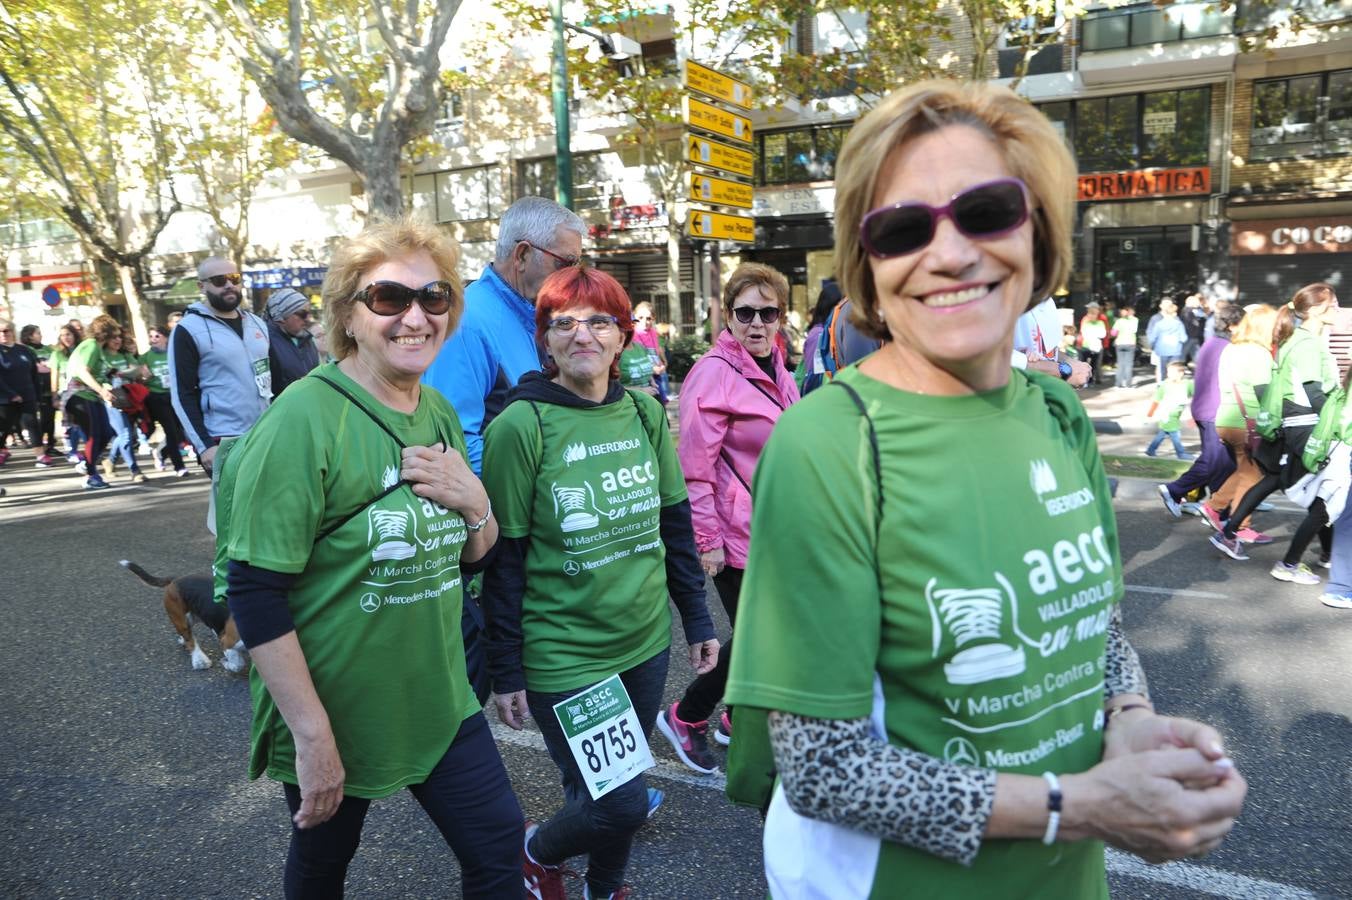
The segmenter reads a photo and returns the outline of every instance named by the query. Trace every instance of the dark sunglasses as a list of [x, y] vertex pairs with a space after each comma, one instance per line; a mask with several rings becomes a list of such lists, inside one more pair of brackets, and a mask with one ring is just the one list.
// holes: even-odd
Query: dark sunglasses
[[534, 249], [552, 258], [555, 262], [554, 267], [556, 271], [572, 266], [578, 265], [580, 261], [580, 257], [565, 257], [529, 241], [524, 241]]
[[859, 226], [860, 241], [869, 255], [880, 258], [894, 257], [918, 251], [931, 243], [940, 220], [947, 216], [962, 234], [974, 240], [995, 239], [1021, 226], [1028, 218], [1027, 187], [1018, 178], [1004, 178], [977, 185], [953, 196], [948, 204], [938, 208], [919, 202], [904, 202], [873, 210], [865, 215]]
[[734, 307], [732, 312], [741, 324], [751, 324], [759, 312], [761, 322], [767, 325], [773, 324], [779, 319], [780, 311], [778, 307], [765, 307], [759, 308], [747, 306]]
[[429, 315], [442, 315], [447, 313], [452, 306], [453, 290], [451, 284], [445, 281], [436, 281], [417, 289], [393, 281], [377, 281], [367, 286], [357, 293], [355, 299], [363, 303], [374, 314], [384, 316], [401, 315], [409, 309], [415, 300], [420, 304], [424, 312]]
[[232, 285], [239, 285], [241, 281], [241, 275], [238, 273], [231, 273], [232, 274], [210, 276], [205, 280], [215, 287], [222, 288], [228, 283]]

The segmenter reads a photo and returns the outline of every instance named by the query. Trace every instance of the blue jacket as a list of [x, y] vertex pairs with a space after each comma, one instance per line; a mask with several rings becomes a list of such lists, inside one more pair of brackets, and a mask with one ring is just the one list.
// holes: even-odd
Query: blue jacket
[[465, 289], [465, 311], [457, 330], [446, 342], [437, 358], [425, 373], [422, 381], [445, 395], [455, 410], [463, 428], [471, 467], [476, 474], [480, 474], [484, 429], [505, 406], [507, 392], [527, 373], [541, 369], [541, 358], [535, 342], [535, 307], [503, 280], [490, 264], [479, 279]]
[[1181, 356], [1188, 338], [1184, 323], [1177, 317], [1161, 317], [1157, 321], [1153, 321], [1148, 327], [1147, 341], [1153, 352], [1162, 357], [1174, 357]]

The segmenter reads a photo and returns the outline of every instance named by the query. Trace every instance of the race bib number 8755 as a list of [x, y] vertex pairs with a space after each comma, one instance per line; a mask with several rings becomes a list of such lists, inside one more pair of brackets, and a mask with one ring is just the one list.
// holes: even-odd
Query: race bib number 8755
[[560, 702], [553, 707], [591, 796], [595, 800], [624, 784], [655, 764], [622, 681], [617, 674]]

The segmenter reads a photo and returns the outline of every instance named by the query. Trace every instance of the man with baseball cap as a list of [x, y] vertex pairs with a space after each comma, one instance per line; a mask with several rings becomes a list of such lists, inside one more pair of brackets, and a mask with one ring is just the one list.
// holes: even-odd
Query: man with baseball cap
[[281, 288], [273, 293], [266, 303], [266, 314], [270, 347], [269, 360], [274, 397], [280, 395], [287, 386], [303, 377], [319, 365], [318, 349], [308, 328], [314, 314], [309, 300], [304, 294], [291, 288]]

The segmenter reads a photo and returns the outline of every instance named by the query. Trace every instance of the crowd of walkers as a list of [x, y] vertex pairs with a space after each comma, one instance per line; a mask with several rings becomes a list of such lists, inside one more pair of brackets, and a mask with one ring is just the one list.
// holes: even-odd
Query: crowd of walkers
[[[1121, 620], [1123, 578], [1114, 513], [1091, 422], [1070, 384], [1099, 374], [1106, 348], [1126, 332], [1093, 315], [1080, 326], [1079, 369], [1043, 353], [1014, 368], [1016, 324], [1069, 277], [1076, 170], [1062, 137], [1035, 108], [1003, 87], [935, 80], [899, 90], [854, 124], [837, 158], [836, 254], [841, 304], [824, 292], [796, 378], [782, 335], [790, 288], [781, 274], [758, 262], [737, 265], [721, 294], [723, 328], [680, 386], [678, 437], [668, 427], [666, 361], [648, 308], [581, 257], [585, 223], [549, 200], [525, 197], [503, 215], [493, 261], [466, 291], [458, 246], [445, 231], [411, 218], [376, 221], [335, 249], [322, 291], [326, 346], [312, 346], [308, 299], [282, 290], [269, 299], [266, 323], [240, 306], [240, 273], [217, 257], [198, 267], [204, 297], [178, 335], [156, 327], [143, 354], [110, 316], [62, 333], [44, 361], [0, 339], [6, 422], [30, 415], [29, 440], [43, 443], [39, 373], [91, 489], [120, 461], [134, 484], [148, 421], [162, 426], [161, 461], [181, 472], [184, 434], [212, 473], [217, 585], [253, 662], [249, 776], [277, 780], [292, 830], [282, 875], [286, 897], [339, 897], [371, 803], [407, 787], [459, 859], [463, 897], [566, 898], [569, 860], [584, 858], [582, 897], [626, 898], [633, 839], [661, 798], [645, 782], [654, 728], [697, 773], [717, 768], [708, 739], [727, 745], [727, 796], [763, 815], [766, 877], [773, 897], [962, 896], [1034, 896], [1059, 900], [1106, 897], [1105, 843], [1156, 862], [1208, 854], [1229, 834], [1248, 789], [1214, 727], [1159, 711]], [[1331, 290], [1298, 296], [1289, 310], [1218, 317], [1238, 353], [1200, 348], [1218, 383], [1195, 394], [1261, 405], [1256, 346], [1275, 359], [1284, 457], [1225, 489], [1264, 460], [1223, 407], [1210, 413], [1215, 442], [1185, 478], [1161, 491], [1171, 511], [1192, 487], [1211, 484], [1218, 546], [1235, 557], [1258, 499], [1290, 484], [1301, 428], [1322, 436], [1314, 394], [1332, 390], [1318, 340], [1333, 300]], [[551, 816], [526, 819], [484, 712], [517, 730], [534, 720], [563, 787]], [[1164, 314], [1147, 329], [1161, 379], [1188, 354], [1186, 330]], [[227, 374], [258, 414], [236, 424], [210, 418], [208, 392]], [[675, 608], [692, 680], [676, 702], [664, 706]], [[736, 635], [721, 645], [708, 608], [710, 578]], [[1311, 536], [1336, 514], [1328, 496], [1311, 514]]]
[[[1190, 468], [1176, 480], [1157, 487], [1164, 505], [1175, 518], [1192, 511], [1215, 531], [1209, 541], [1230, 559], [1248, 561], [1248, 546], [1270, 544], [1275, 539], [1255, 526], [1254, 515], [1279, 490], [1309, 510], [1280, 560], [1273, 563], [1269, 573], [1278, 580], [1305, 585], [1320, 585], [1321, 579], [1304, 559], [1309, 546], [1318, 538], [1317, 566], [1333, 570], [1322, 603], [1333, 608], [1352, 609], [1352, 558], [1336, 553], [1333, 524], [1343, 512], [1351, 478], [1343, 437], [1352, 435], [1343, 398], [1348, 385], [1328, 344], [1327, 333], [1339, 306], [1334, 287], [1322, 282], [1305, 285], [1282, 307], [1259, 303], [1241, 307], [1224, 305], [1214, 313], [1212, 333], [1199, 350], [1194, 370], [1191, 410], [1201, 438], [1201, 453]], [[1205, 494], [1198, 502], [1189, 502], [1190, 495]]]

